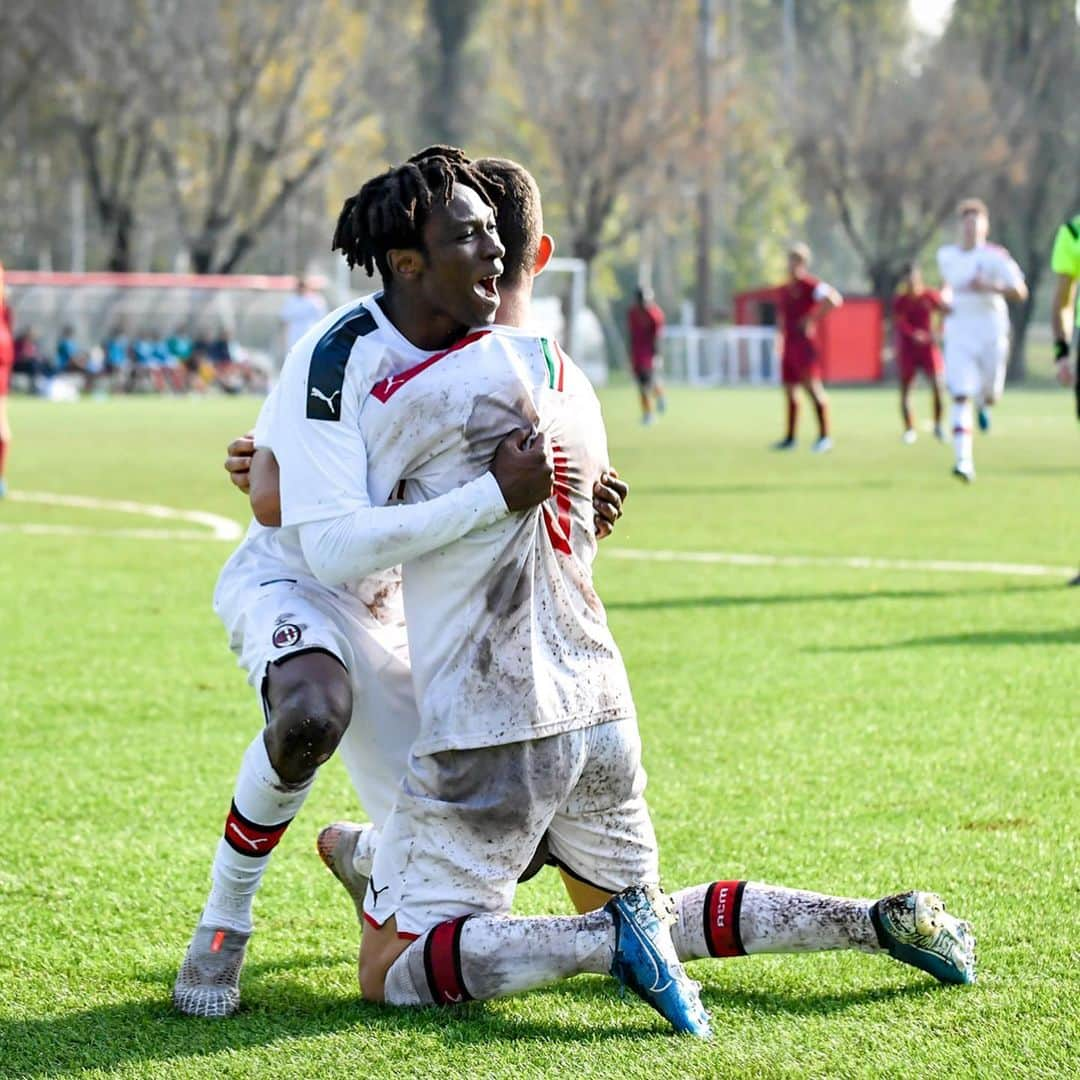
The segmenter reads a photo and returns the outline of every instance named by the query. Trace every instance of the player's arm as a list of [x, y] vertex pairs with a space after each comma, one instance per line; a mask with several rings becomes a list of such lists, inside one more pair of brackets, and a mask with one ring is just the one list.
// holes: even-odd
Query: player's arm
[[814, 305], [804, 318], [803, 323], [804, 330], [808, 330], [823, 318], [830, 311], [843, 305], [843, 298], [839, 291], [832, 286], [824, 282], [819, 282], [814, 290]]
[[[275, 527], [281, 525], [280, 472], [277, 460], [272, 451], [266, 448], [256, 450], [252, 435], [236, 438], [228, 447], [225, 466], [233, 483], [248, 494], [254, 517], [261, 525]], [[505, 502], [519, 502], [522, 482], [533, 483], [529, 463], [534, 454], [518, 454], [516, 450], [521, 440], [521, 433], [513, 433], [499, 449], [492, 470]], [[619, 476], [616, 470], [612, 469], [602, 475], [594, 487], [594, 505], [598, 536], [608, 536], [623, 512], [622, 505], [629, 492], [629, 487]], [[409, 508], [385, 508], [371, 508], [372, 516], [405, 533], [407, 542], [410, 530], [401, 517], [418, 516]], [[423, 515], [419, 515], [421, 525], [427, 527]]]
[[996, 293], [1010, 303], [1023, 303], [1028, 299], [1029, 291], [1023, 273], [1013, 258], [1003, 249], [999, 249], [1003, 282], [987, 280], [978, 273], [968, 286], [972, 291]]
[[480, 477], [425, 502], [384, 506], [366, 505], [350, 513], [324, 520], [300, 524], [299, 535], [304, 556], [316, 577], [325, 585], [335, 586], [418, 557], [456, 541], [476, 529], [487, 527], [511, 513], [537, 506], [550, 496], [553, 484], [553, 467], [543, 436], [525, 430], [512, 432], [500, 443], [491, 469]]
[[249, 499], [254, 517], [260, 525], [271, 527], [281, 526], [280, 472], [277, 459], [269, 448], [260, 448], [254, 453], [250, 470]]
[[1060, 225], [1056, 235], [1051, 257], [1051, 269], [1057, 275], [1051, 313], [1055, 355], [1059, 381], [1068, 386], [1072, 377], [1069, 365], [1069, 347], [1070, 335], [1076, 330], [1073, 325], [1076, 282], [1080, 275], [1080, 239], [1074, 219]]
[[1054, 342], [1054, 352], [1058, 378], [1063, 385], [1069, 385], [1073, 379], [1070, 367], [1070, 334], [1072, 330], [1070, 322], [1074, 308], [1076, 285], [1076, 278], [1066, 273], [1057, 274], [1052, 310], [1052, 326]]
[[1026, 302], [1029, 296], [1029, 291], [1025, 280], [1022, 275], [1001, 287], [999, 291], [1006, 301], [1013, 303], [1021, 303]]
[[951, 287], [946, 284], [938, 291], [935, 291], [934, 296], [936, 309], [942, 316], [946, 316], [952, 313], [953, 309], [953, 293]]

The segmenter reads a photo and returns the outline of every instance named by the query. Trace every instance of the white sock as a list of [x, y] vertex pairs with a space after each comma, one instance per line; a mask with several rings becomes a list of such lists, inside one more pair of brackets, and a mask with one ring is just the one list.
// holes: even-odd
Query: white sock
[[396, 1005], [456, 1004], [468, 1000], [487, 1000], [541, 987], [579, 973], [609, 973], [614, 950], [614, 925], [611, 916], [601, 909], [581, 916], [567, 917], [516, 918], [478, 915], [442, 924], [413, 942], [391, 966], [384, 984], [385, 1002]]
[[730, 957], [753, 953], [818, 951], [853, 948], [875, 951], [880, 947], [870, 917], [871, 900], [841, 898], [751, 882], [725, 881], [683, 890], [673, 895], [678, 917], [671, 934], [680, 960]]
[[218, 845], [212, 868], [212, 887], [200, 921], [204, 924], [229, 927], [242, 931], [250, 931], [252, 924], [251, 906], [271, 853], [289, 823], [303, 805], [314, 779], [298, 786], [287, 785], [277, 774], [269, 761], [261, 731], [243, 754], [232, 805], [225, 824], [224, 834]]
[[968, 469], [972, 467], [973, 459], [972, 418], [970, 402], [953, 403], [951, 410], [951, 415], [956, 463], [958, 467]]
[[845, 898], [749, 882], [744, 890], [740, 921], [740, 934], [747, 953], [807, 952], [840, 949], [860, 949], [866, 951], [878, 951], [880, 947], [870, 916], [874, 900]]

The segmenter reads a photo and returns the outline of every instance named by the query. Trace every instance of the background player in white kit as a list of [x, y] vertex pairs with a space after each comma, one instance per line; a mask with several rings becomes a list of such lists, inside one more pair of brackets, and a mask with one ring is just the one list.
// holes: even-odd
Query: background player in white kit
[[946, 383], [953, 398], [952, 420], [955, 454], [954, 475], [967, 482], [974, 481], [972, 402], [978, 404], [980, 428], [988, 430], [990, 423], [989, 408], [1002, 396], [1009, 351], [1010, 323], [1006, 301], [1023, 302], [1029, 293], [1021, 270], [1004, 247], [987, 243], [989, 218], [986, 206], [980, 199], [964, 199], [958, 206], [960, 243], [942, 246], [937, 253], [938, 265], [952, 308], [944, 321], [944, 348]]

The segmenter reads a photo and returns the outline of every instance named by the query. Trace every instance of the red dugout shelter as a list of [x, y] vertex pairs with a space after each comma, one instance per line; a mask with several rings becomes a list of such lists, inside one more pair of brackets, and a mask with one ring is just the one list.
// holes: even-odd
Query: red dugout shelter
[[[846, 296], [841, 308], [830, 311], [817, 326], [817, 339], [826, 382], [864, 383], [881, 381], [883, 374], [884, 314], [880, 301], [874, 297]], [[776, 326], [777, 316], [773, 299], [775, 287], [753, 289], [734, 296], [735, 325], [752, 326]]]

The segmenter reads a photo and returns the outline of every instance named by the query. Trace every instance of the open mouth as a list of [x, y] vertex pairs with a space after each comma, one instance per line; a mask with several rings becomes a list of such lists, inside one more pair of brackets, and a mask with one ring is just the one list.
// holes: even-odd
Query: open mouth
[[498, 302], [497, 275], [493, 275], [480, 279], [473, 287], [474, 291], [478, 297], [489, 302]]

